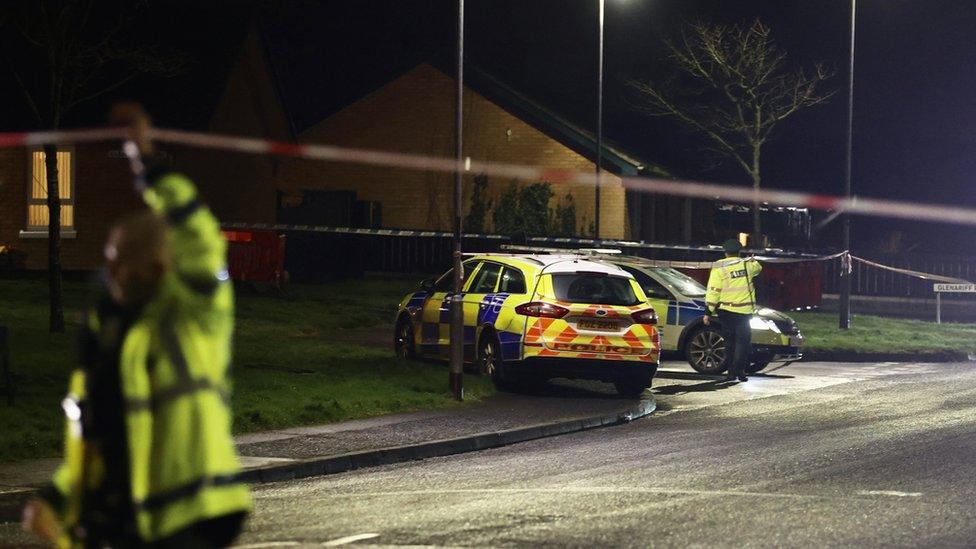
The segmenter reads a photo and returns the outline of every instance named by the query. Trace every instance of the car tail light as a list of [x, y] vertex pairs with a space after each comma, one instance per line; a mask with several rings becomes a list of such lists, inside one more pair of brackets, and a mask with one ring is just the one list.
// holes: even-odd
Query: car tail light
[[632, 313], [632, 319], [639, 324], [658, 324], [658, 319], [657, 314], [653, 308], [648, 308]]
[[556, 318], [561, 318], [568, 314], [569, 310], [563, 307], [543, 302], [529, 302], [515, 307], [515, 312], [521, 315], [533, 317]]

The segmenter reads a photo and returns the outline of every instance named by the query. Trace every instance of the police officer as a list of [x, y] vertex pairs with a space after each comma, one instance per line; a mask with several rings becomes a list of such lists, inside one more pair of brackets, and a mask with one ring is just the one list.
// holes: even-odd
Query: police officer
[[726, 257], [716, 262], [712, 267], [707, 285], [706, 302], [708, 313], [703, 319], [704, 324], [709, 326], [712, 316], [717, 316], [723, 328], [727, 355], [730, 359], [726, 380], [748, 381], [744, 371], [749, 363], [751, 351], [751, 333], [750, 320], [756, 309], [756, 294], [752, 279], [760, 273], [762, 268], [758, 261], [753, 258], [740, 258], [742, 246], [737, 240], [731, 239], [722, 244]]
[[62, 402], [67, 419], [64, 459], [51, 484], [25, 507], [24, 528], [64, 547], [215, 547], [231, 545], [252, 505], [248, 487], [238, 478], [239, 464], [231, 432], [228, 373], [233, 325], [233, 295], [225, 266], [226, 245], [215, 218], [201, 202], [191, 181], [153, 162], [148, 118], [138, 107], [129, 105], [116, 109], [115, 120], [132, 126], [133, 140], [149, 167], [136, 178], [149, 211], [126, 218], [112, 228], [105, 248], [107, 295], [89, 315], [83, 328], [81, 367], [72, 374], [68, 397]]

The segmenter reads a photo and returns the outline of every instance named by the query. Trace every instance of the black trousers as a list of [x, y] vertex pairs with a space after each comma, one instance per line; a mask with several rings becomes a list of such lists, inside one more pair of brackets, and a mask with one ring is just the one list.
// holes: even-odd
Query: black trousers
[[751, 356], [751, 328], [750, 324], [751, 314], [741, 314], [719, 309], [718, 317], [722, 324], [726, 345], [726, 351], [731, 360], [728, 371], [730, 375], [744, 375], [749, 364]]
[[134, 526], [115, 525], [111, 528], [103, 526], [101, 530], [93, 530], [82, 545], [87, 549], [217, 549], [230, 546], [242, 531], [247, 513], [235, 513], [198, 522], [165, 538], [149, 543], [143, 541], [134, 533]]

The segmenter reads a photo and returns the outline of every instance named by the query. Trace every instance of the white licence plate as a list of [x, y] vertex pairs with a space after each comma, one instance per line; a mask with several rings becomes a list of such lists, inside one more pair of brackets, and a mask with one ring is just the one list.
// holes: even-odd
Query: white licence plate
[[579, 319], [577, 322], [577, 327], [581, 329], [600, 331], [616, 332], [619, 331], [619, 326], [618, 322], [586, 319]]

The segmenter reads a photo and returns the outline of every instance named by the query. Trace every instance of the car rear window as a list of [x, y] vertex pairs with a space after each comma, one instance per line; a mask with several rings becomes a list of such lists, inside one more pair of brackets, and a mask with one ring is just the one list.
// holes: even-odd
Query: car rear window
[[552, 278], [555, 295], [558, 300], [571, 303], [577, 303], [630, 306], [638, 304], [639, 301], [628, 278], [607, 275], [600, 273], [568, 273], [566, 274], [553, 274]]

